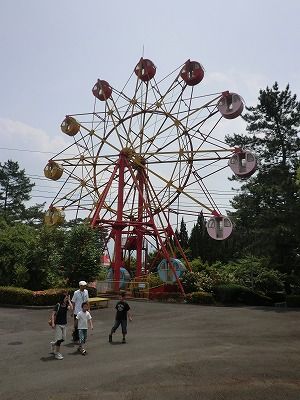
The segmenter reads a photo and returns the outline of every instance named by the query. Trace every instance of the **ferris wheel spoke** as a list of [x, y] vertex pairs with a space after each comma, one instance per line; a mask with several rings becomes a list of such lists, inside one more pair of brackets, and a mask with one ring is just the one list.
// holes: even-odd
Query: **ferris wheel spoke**
[[[121, 144], [122, 148], [127, 147], [130, 145], [132, 146], [132, 143], [130, 137], [130, 130], [131, 129], [127, 130], [125, 125], [124, 124], [124, 115], [122, 118], [120, 114], [117, 106], [113, 99], [112, 100], [114, 107], [114, 109], [117, 113], [118, 114], [117, 119], [118, 117], [118, 126], [122, 126], [125, 136], [120, 135], [124, 142], [121, 142]], [[116, 132], [118, 135], [118, 131], [116, 128]], [[114, 120], [114, 124], [115, 126], [115, 122]], [[113, 115], [112, 113], [111, 118]]]
[[[55, 199], [53, 200], [54, 202], [59, 195], [63, 189], [69, 181], [72, 176], [73, 179], [73, 174], [75, 170], [78, 166], [78, 162], [74, 167], [69, 174], [69, 175], [65, 181], [61, 188], [58, 192], [54, 198]], [[77, 180], [80, 181], [79, 177]]]
[[146, 170], [158, 178], [166, 184], [173, 188], [178, 194], [181, 194], [185, 196], [196, 203], [197, 204], [211, 212], [214, 211], [208, 207], [204, 204], [197, 200], [195, 197], [183, 190], [183, 188], [177, 186], [173, 183], [159, 174], [157, 173], [152, 169], [147, 168], [149, 169]]
[[179, 120], [182, 125], [184, 125], [188, 119], [191, 119], [191, 117], [196, 115], [200, 112], [205, 109], [208, 109], [209, 114], [209, 115], [204, 118], [202, 118], [194, 125], [189, 127], [189, 131], [194, 130], [197, 128], [202, 126], [206, 121], [217, 113], [217, 111], [215, 111], [215, 106], [214, 104], [214, 108], [211, 112], [208, 108], [211, 104], [216, 102], [220, 97], [219, 95], [217, 98], [214, 98], [202, 106], [194, 109], [187, 113], [180, 119]]
[[[210, 136], [213, 131], [219, 123], [222, 117], [220, 117], [216, 122], [213, 127], [209, 130], [209, 132], [205, 135], [201, 133], [202, 139], [202, 141], [198, 147], [198, 151], [200, 149]], [[199, 130], [200, 128], [197, 130], [200, 132]]]
[[[75, 216], [76, 221], [78, 217], [79, 207], [80, 209], [80, 203], [78, 202], [76, 213]], [[82, 198], [82, 195], [83, 187], [81, 187], [79, 198]]]
[[[130, 136], [132, 129], [132, 124], [134, 116], [137, 112], [142, 112], [142, 107], [140, 107], [137, 96], [138, 91], [139, 91], [143, 84], [143, 82], [137, 78], [136, 81], [134, 93], [132, 98], [130, 100], [128, 97], [128, 106], [125, 113], [124, 112], [123, 118], [128, 120], [129, 117], [128, 125], [128, 129], [127, 132], [128, 139], [126, 143], [126, 147], [130, 144], [132, 148], [134, 147], [132, 141], [131, 142]], [[128, 115], [130, 111], [130, 115], [128, 117]]]
[[[153, 142], [158, 139], [159, 136], [171, 127], [173, 128], [177, 122], [176, 118], [172, 117], [171, 113], [178, 101], [179, 101], [181, 94], [180, 94], [174, 102], [174, 103], [170, 110], [166, 113], [162, 123], [155, 134], [151, 137], [151, 141], [149, 145], [147, 146], [146, 147], [144, 151], [146, 152], [150, 149]], [[170, 127], [164, 128], [165, 123], [171, 118], [172, 122], [172, 125], [168, 126]], [[146, 145], [147, 143], [148, 142], [144, 142], [143, 145]], [[175, 118], [175, 122], [174, 120]]]
[[[168, 119], [169, 118], [172, 111], [176, 106], [182, 95], [182, 93], [180, 94], [173, 104], [170, 110], [169, 110], [166, 106], [164, 111], [163, 109], [165, 96], [171, 92], [175, 84], [175, 88], [178, 84], [175, 80], [172, 84], [165, 94], [166, 95], [162, 95], [159, 93], [161, 98], [157, 99], [156, 97], [156, 102], [152, 105], [153, 111], [154, 112], [150, 113], [151, 108], [151, 106], [146, 111], [151, 114], [149, 116], [148, 118], [144, 120], [143, 126], [141, 130], [144, 135], [145, 129], [146, 128], [154, 113], [161, 113], [159, 114], [164, 115], [163, 121], [155, 136], [150, 138], [148, 136], [146, 142], [140, 140], [140, 150], [145, 144], [150, 143], [150, 147], [146, 148], [146, 152], [150, 148], [152, 144], [159, 134], [165, 123]], [[138, 139], [136, 138], [135, 142]], [[158, 110], [161, 109], [161, 111]], [[153, 86], [152, 89], [153, 91]]]
[[64, 198], [66, 201], [63, 206], [63, 209], [67, 209], [73, 206], [74, 205], [80, 204], [82, 201], [84, 199], [92, 193], [88, 192], [84, 194], [82, 194], [80, 198], [76, 197], [76, 199], [71, 199], [73, 198], [68, 199], [65, 195], [60, 201], [62, 201]]

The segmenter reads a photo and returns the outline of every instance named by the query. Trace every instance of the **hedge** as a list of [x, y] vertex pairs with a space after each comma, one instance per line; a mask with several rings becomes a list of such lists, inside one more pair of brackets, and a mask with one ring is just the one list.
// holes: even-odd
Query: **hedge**
[[[40, 291], [31, 291], [26, 289], [14, 287], [5, 287], [0, 287], [0, 304], [9, 305], [44, 306], [50, 306], [56, 304], [60, 299], [63, 293], [67, 291], [71, 296], [76, 289], [72, 288], [63, 289], [65, 288], [51, 289]], [[97, 294], [97, 290], [92, 287], [88, 287], [89, 296], [94, 298]]]
[[277, 303], [286, 302], [286, 294], [283, 292], [267, 292], [266, 295], [272, 299], [272, 303], [274, 304]]
[[221, 302], [225, 304], [241, 304], [262, 306], [271, 305], [273, 303], [271, 298], [260, 293], [258, 293], [246, 287], [234, 284], [229, 284], [225, 285], [221, 285], [214, 287], [213, 291], [216, 299]]
[[183, 301], [183, 296], [181, 293], [177, 292], [160, 292], [156, 293], [150, 293], [149, 295], [149, 299], [151, 300], [155, 300], [163, 302], [178, 302]]
[[186, 299], [187, 303], [196, 304], [214, 304], [215, 302], [213, 295], [210, 293], [205, 292], [201, 291], [197, 291], [199, 292], [193, 292], [189, 294], [186, 295]]
[[300, 307], [300, 295], [287, 295], [286, 298], [286, 302], [288, 307]]

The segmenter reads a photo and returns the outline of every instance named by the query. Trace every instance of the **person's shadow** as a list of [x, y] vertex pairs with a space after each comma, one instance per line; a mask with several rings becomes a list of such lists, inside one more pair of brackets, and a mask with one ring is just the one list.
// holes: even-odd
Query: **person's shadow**
[[44, 362], [53, 361], [55, 360], [55, 358], [52, 354], [51, 356], [45, 357], [41, 357], [40, 360]]

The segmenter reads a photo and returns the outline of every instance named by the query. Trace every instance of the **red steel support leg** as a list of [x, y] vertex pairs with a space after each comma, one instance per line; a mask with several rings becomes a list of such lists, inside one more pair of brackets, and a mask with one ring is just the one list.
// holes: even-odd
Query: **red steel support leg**
[[142, 231], [141, 231], [143, 219], [144, 199], [143, 200], [144, 190], [144, 179], [143, 174], [138, 171], [137, 178], [139, 188], [138, 199], [138, 220], [141, 224], [139, 228], [137, 230], [137, 246], [136, 253], [137, 251], [136, 258], [137, 267], [136, 270], [136, 276], [137, 278], [141, 276], [142, 270], [142, 264], [143, 238], [144, 236]]
[[[145, 209], [149, 217], [150, 222], [159, 242], [163, 254], [167, 261], [167, 262], [175, 277], [179, 287], [183, 295], [185, 295], [185, 293], [182, 285], [181, 282], [178, 277], [171, 261], [171, 258], [165, 246], [157, 228], [154, 221], [153, 216], [145, 200], [141, 191], [136, 177], [135, 177], [131, 167], [127, 163], [128, 170], [130, 171], [132, 178], [143, 201]], [[141, 173], [143, 174], [143, 170]]]
[[115, 235], [115, 256], [114, 271], [115, 291], [119, 290], [120, 273], [120, 269], [122, 265], [123, 260], [122, 249], [122, 231], [123, 227], [122, 226], [123, 220], [124, 184], [125, 156], [121, 154], [119, 160], [119, 168], [118, 191], [118, 196], [117, 215]]

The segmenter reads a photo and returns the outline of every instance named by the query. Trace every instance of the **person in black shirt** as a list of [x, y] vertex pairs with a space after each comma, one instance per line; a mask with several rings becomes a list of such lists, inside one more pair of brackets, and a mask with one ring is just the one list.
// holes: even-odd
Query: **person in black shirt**
[[114, 326], [112, 327], [111, 332], [109, 335], [109, 342], [112, 343], [112, 336], [116, 331], [121, 324], [123, 338], [122, 343], [126, 343], [127, 325], [127, 314], [130, 322], [131, 320], [132, 322], [132, 317], [129, 312], [130, 308], [128, 304], [125, 299], [126, 295], [124, 292], [121, 295], [120, 300], [116, 305], [115, 307], [117, 311], [116, 313], [115, 322]]
[[60, 352], [60, 345], [66, 338], [67, 313], [68, 309], [71, 310], [73, 309], [72, 304], [70, 300], [70, 296], [66, 293], [64, 293], [59, 303], [56, 304], [53, 310], [51, 318], [52, 328], [55, 329], [55, 338], [53, 342], [51, 342], [51, 351], [54, 355], [56, 359], [61, 360], [64, 358]]

